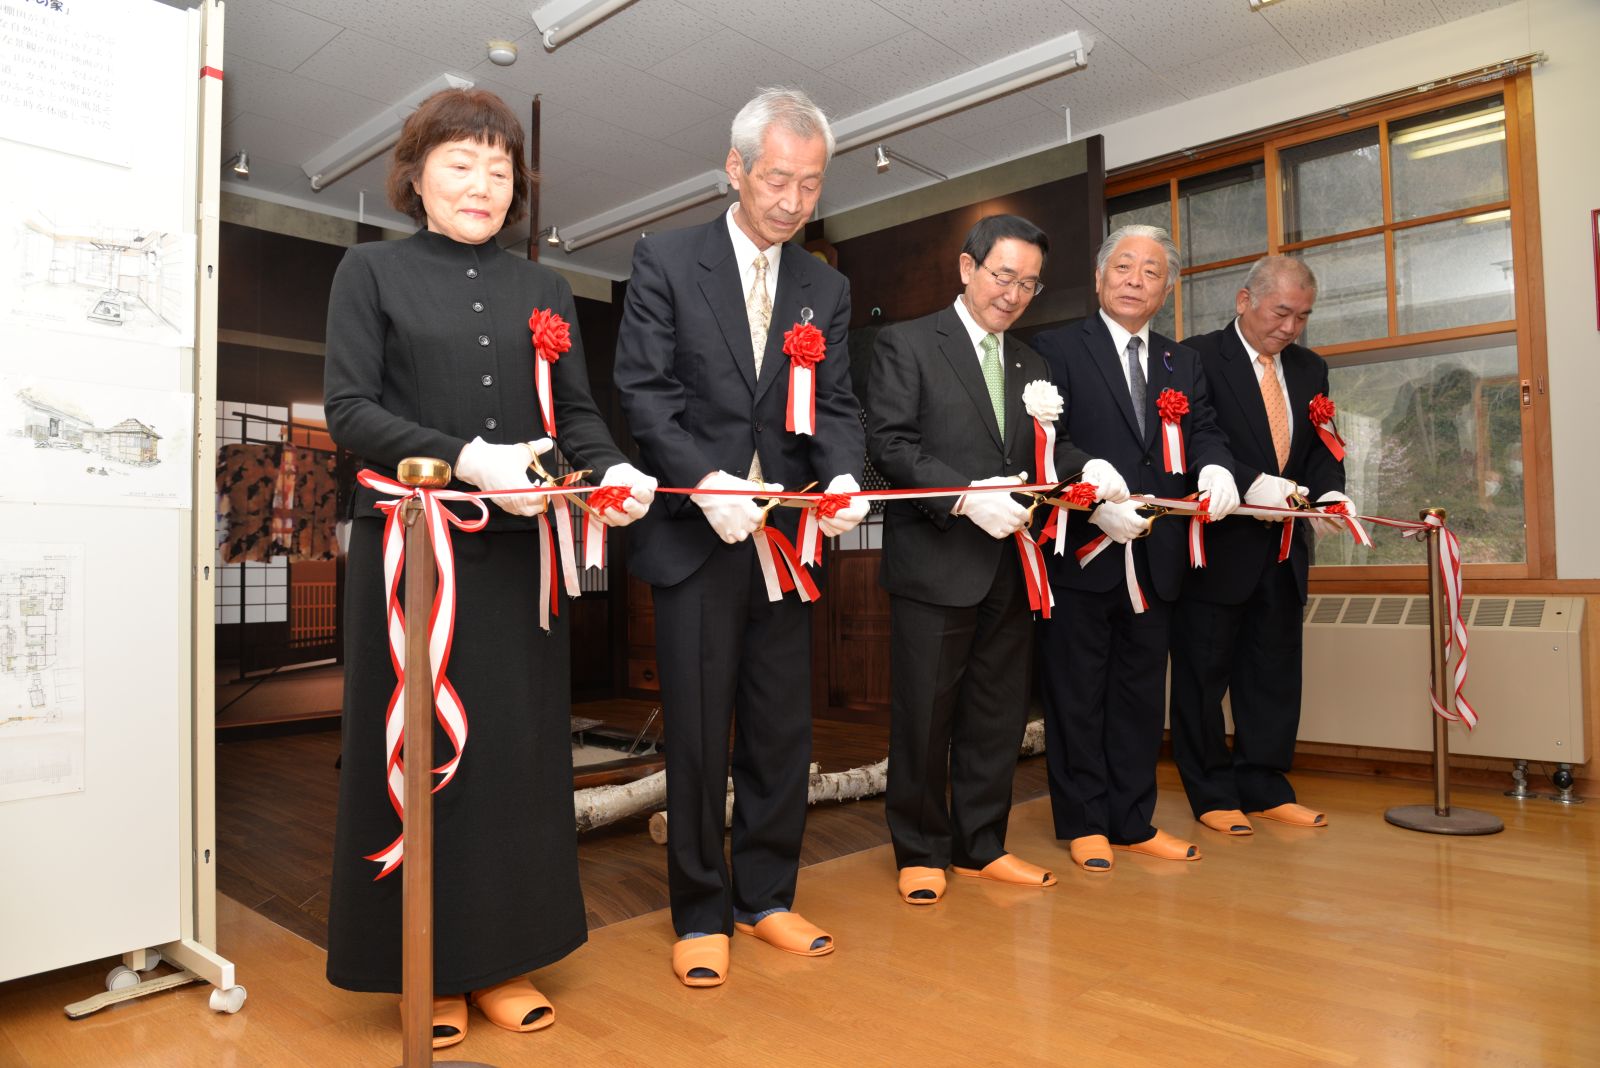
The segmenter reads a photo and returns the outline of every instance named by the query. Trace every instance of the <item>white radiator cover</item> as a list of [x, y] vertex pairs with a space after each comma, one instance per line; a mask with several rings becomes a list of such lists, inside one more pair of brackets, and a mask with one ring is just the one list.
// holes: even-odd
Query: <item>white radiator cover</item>
[[[1462, 603], [1469, 628], [1469, 672], [1465, 692], [1480, 720], [1470, 733], [1461, 723], [1449, 726], [1449, 751], [1472, 756], [1580, 763], [1586, 760], [1583, 706], [1584, 601], [1579, 597], [1466, 597]], [[1312, 596], [1304, 609], [1304, 689], [1299, 741], [1408, 750], [1432, 751], [1433, 718], [1428, 697], [1430, 666], [1427, 625], [1428, 599], [1422, 596]]]

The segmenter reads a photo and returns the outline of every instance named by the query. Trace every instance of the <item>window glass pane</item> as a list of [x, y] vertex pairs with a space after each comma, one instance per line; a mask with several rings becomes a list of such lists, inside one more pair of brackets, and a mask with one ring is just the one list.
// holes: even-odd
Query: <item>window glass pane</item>
[[1388, 331], [1383, 240], [1381, 234], [1369, 237], [1301, 250], [1297, 255], [1312, 269], [1318, 279], [1318, 297], [1301, 343], [1310, 347], [1386, 336]]
[[1465, 104], [1391, 124], [1389, 128], [1394, 218], [1396, 222], [1503, 200], [1509, 197], [1506, 159], [1504, 109], [1499, 96], [1488, 100]]
[[1150, 329], [1169, 338], [1177, 338], [1179, 335], [1176, 328], [1175, 315], [1175, 300], [1170, 293], [1166, 301], [1150, 322]]
[[1395, 232], [1396, 294], [1399, 332], [1410, 333], [1512, 319], [1515, 315], [1509, 211], [1505, 209]]
[[1377, 127], [1282, 150], [1279, 156], [1283, 185], [1284, 240], [1289, 243], [1380, 225], [1383, 221], [1380, 158]]
[[1108, 232], [1125, 225], [1135, 224], [1150, 225], [1169, 231], [1171, 224], [1169, 187], [1165, 184], [1154, 188], [1110, 199], [1107, 204]]
[[1190, 266], [1264, 252], [1266, 248], [1266, 195], [1263, 164], [1255, 163], [1181, 181], [1179, 185], [1179, 214], [1182, 239], [1182, 266]]
[[[1330, 388], [1338, 408], [1337, 427], [1347, 443], [1347, 491], [1363, 514], [1415, 520], [1423, 507], [1444, 507], [1468, 563], [1519, 563], [1526, 560], [1523, 489], [1523, 456], [1516, 347], [1505, 335], [1486, 348], [1331, 369]], [[1374, 548], [1355, 547], [1348, 535], [1323, 535], [1317, 549], [1317, 564], [1424, 564], [1423, 547], [1390, 528], [1371, 526]]]
[[1247, 264], [1195, 274], [1184, 278], [1184, 337], [1212, 331], [1229, 323], [1235, 315], [1236, 296], [1253, 264]]

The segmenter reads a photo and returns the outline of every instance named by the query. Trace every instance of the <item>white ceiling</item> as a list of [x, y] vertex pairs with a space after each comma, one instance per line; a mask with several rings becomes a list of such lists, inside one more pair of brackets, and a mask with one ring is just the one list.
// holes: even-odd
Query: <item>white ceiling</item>
[[[1076, 29], [1094, 45], [1087, 68], [888, 138], [892, 149], [951, 177], [1066, 141], [1065, 107], [1076, 137], [1121, 120], [1500, 6], [1511, 0], [1286, 0], [1257, 13], [1246, 0], [845, 0], [638, 0], [550, 53], [543, 48], [529, 14], [547, 0], [231, 0], [226, 4], [223, 157], [247, 149], [252, 173], [246, 182], [225, 171], [225, 189], [355, 218], [364, 191], [366, 220], [405, 230], [411, 225], [384, 203], [384, 160], [373, 161], [316, 194], [300, 167], [304, 161], [443, 72], [460, 74], [501, 95], [526, 124], [534, 92], [542, 95], [541, 226], [572, 224], [723, 163], [732, 113], [762, 85], [804, 87], [832, 117], [845, 116]], [[828, 173], [820, 215], [856, 207], [932, 181], [904, 166], [876, 174], [870, 146], [837, 156]], [[626, 277], [635, 234], [628, 234], [570, 253], [547, 251], [546, 259], [607, 277]], [[508, 69], [486, 61], [487, 40], [515, 40], [520, 56]], [[651, 228], [687, 225], [716, 215], [721, 203], [683, 212]], [[527, 222], [501, 233], [500, 244], [520, 248], [528, 234]]]

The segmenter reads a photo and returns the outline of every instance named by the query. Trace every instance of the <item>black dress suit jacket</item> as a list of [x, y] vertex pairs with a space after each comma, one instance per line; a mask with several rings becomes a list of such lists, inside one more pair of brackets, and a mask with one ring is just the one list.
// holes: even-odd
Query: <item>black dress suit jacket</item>
[[[1115, 466], [1133, 492], [1176, 498], [1195, 491], [1198, 471], [1212, 463], [1233, 469], [1226, 439], [1215, 423], [1207, 383], [1196, 352], [1151, 330], [1147, 371], [1145, 434], [1139, 435], [1120, 354], [1099, 311], [1081, 322], [1041, 333], [1033, 339], [1066, 403], [1061, 424], [1078, 448]], [[1088, 521], [1089, 512], [1072, 511], [1069, 520], [1066, 554], [1057, 557], [1050, 546], [1045, 554], [1053, 586], [1103, 593], [1124, 581], [1123, 553], [1104, 551], [1086, 568], [1080, 568], [1073, 552], [1101, 532]], [[1155, 592], [1166, 601], [1175, 600], [1181, 591], [1184, 573], [1189, 569], [1185, 529], [1180, 519], [1170, 518], [1153, 523], [1149, 536], [1141, 540]], [[1157, 398], [1168, 387], [1184, 393], [1190, 409], [1181, 422], [1185, 453], [1185, 474], [1168, 474], [1163, 461]]]
[[[1044, 360], [1010, 334], [1002, 335], [1006, 428], [1003, 441], [981, 367], [967, 330], [952, 306], [931, 315], [884, 328], [876, 338], [867, 403], [867, 447], [874, 466], [895, 488], [961, 487], [979, 479], [1024, 472], [1036, 480], [1033, 421], [1025, 412], [1022, 396], [1026, 383], [1051, 377]], [[1000, 554], [1017, 555], [1012, 539], [994, 539], [970, 520], [950, 513], [958, 497], [887, 502], [880, 584], [891, 593], [953, 608], [976, 605], [990, 589]], [[1080, 469], [1091, 457], [1077, 448], [1058, 422], [1056, 466], [1063, 478]]]
[[[1309, 417], [1310, 402], [1318, 393], [1329, 394], [1328, 364], [1312, 350], [1293, 343], [1279, 354], [1287, 388], [1292, 429], [1290, 454], [1285, 468], [1279, 473], [1260, 386], [1249, 356], [1233, 322], [1216, 331], [1185, 340], [1199, 353], [1211, 391], [1218, 425], [1227, 435], [1241, 497], [1259, 474], [1280, 475], [1308, 488], [1313, 501], [1328, 491], [1344, 491], [1345, 468], [1324, 445]], [[1185, 580], [1184, 594], [1215, 603], [1240, 604], [1248, 598], [1267, 569], [1277, 565], [1282, 528], [1247, 516], [1234, 516], [1209, 525], [1206, 530], [1207, 568], [1192, 570]], [[1302, 604], [1305, 600], [1313, 533], [1308, 522], [1297, 522], [1288, 565], [1292, 566]]]
[[[848, 282], [845, 277], [792, 243], [784, 246], [761, 373], [757, 381], [744, 294], [725, 215], [700, 226], [652, 235], [636, 244], [617, 346], [614, 379], [632, 434], [640, 446], [642, 466], [667, 486], [692, 487], [716, 469], [744, 478], [758, 450], [765, 479], [795, 490], [814, 481], [822, 489], [837, 474], [862, 478], [865, 451], [858, 406], [850, 386], [847, 334], [850, 315]], [[667, 495], [629, 532], [630, 571], [655, 586], [671, 586], [689, 576], [723, 543], [687, 496]], [[812, 323], [825, 335], [826, 355], [815, 367], [815, 435], [799, 435], [785, 431], [790, 359], [783, 353], [784, 333], [800, 322], [803, 307], [812, 310]], [[771, 521], [792, 535], [799, 519], [796, 509], [776, 509]]]
[[[349, 247], [336, 271], [329, 300], [325, 369], [325, 410], [331, 437], [358, 457], [357, 463], [392, 478], [399, 460], [409, 456], [436, 457], [454, 465], [463, 446], [476, 435], [491, 443], [510, 444], [544, 437], [534, 379], [535, 356], [527, 323], [534, 309], [552, 309], [571, 325], [571, 346], [551, 370], [558, 448], [575, 467], [594, 469], [596, 483], [607, 468], [624, 460], [593, 400], [570, 285], [557, 272], [506, 253], [491, 241], [472, 246], [423, 229], [404, 241], [364, 243]], [[359, 486], [353, 497], [351, 518], [377, 517], [378, 492]], [[532, 529], [537, 520], [489, 507], [491, 529]], [[457, 479], [452, 489], [474, 489]], [[476, 510], [456, 507], [461, 514], [476, 515]]]

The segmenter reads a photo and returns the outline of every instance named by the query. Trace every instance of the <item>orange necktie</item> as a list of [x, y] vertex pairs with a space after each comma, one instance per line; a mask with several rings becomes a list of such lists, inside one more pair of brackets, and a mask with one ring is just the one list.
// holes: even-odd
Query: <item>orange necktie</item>
[[1284, 469], [1289, 455], [1291, 438], [1289, 420], [1280, 384], [1274, 366], [1274, 356], [1263, 353], [1257, 356], [1263, 369], [1260, 386], [1277, 460], [1279, 474]]

